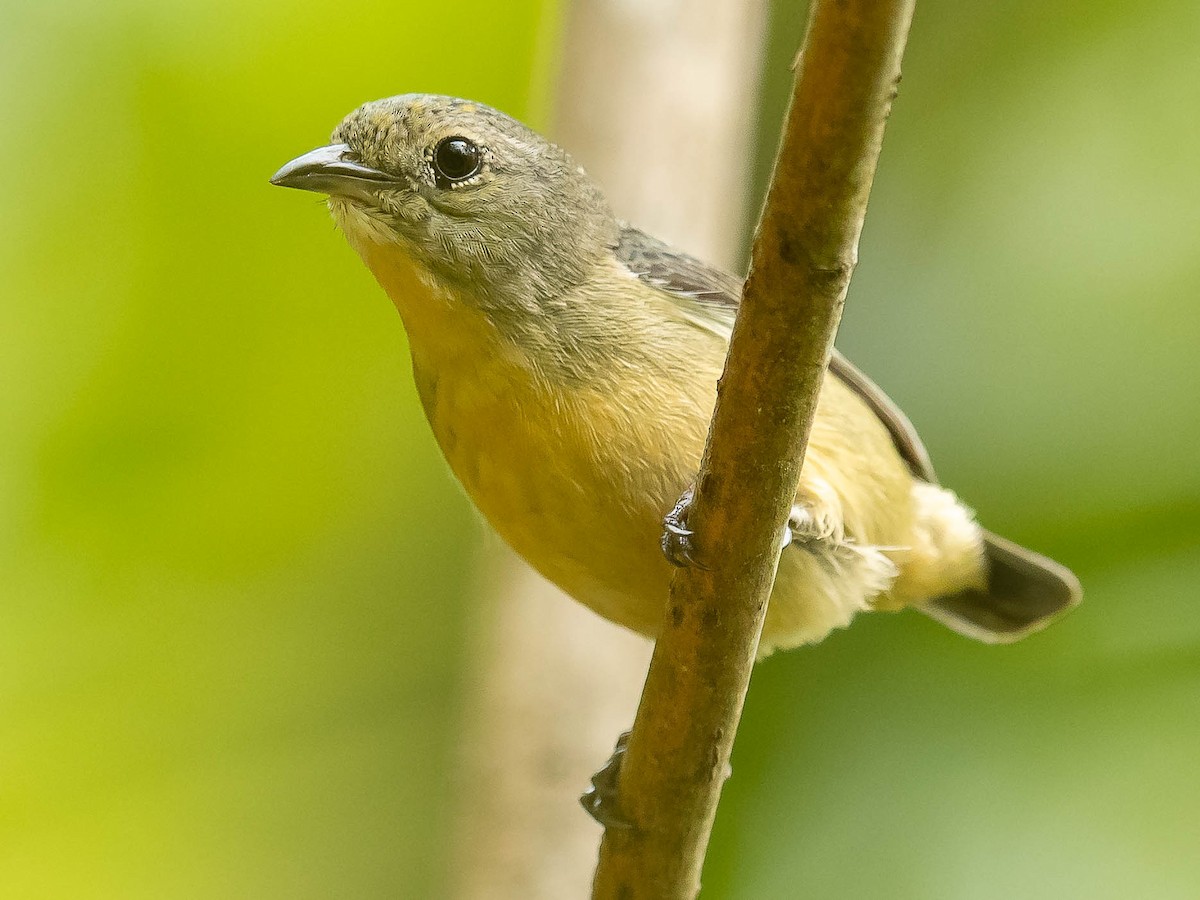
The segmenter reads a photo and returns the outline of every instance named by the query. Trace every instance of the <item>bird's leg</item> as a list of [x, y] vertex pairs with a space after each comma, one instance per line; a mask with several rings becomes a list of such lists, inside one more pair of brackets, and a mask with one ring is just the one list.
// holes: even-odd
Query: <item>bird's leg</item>
[[620, 811], [618, 785], [620, 769], [627, 745], [630, 733], [625, 731], [618, 738], [613, 754], [600, 770], [591, 777], [592, 787], [580, 795], [580, 803], [590, 816], [607, 829], [627, 830], [633, 828], [633, 824], [624, 817]]
[[791, 510], [785, 529], [783, 546], [793, 543], [804, 544], [842, 544], [845, 538], [840, 501], [827, 482], [822, 479], [802, 479], [796, 501]]

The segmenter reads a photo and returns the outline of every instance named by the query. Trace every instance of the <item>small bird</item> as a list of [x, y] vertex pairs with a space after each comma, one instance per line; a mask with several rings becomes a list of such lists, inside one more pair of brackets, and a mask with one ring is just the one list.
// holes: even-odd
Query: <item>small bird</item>
[[[668, 540], [662, 541], [665, 516], [696, 477], [742, 282], [618, 220], [596, 183], [561, 149], [509, 116], [479, 103], [444, 96], [411, 94], [369, 102], [346, 116], [328, 144], [286, 163], [271, 183], [325, 194], [335, 222], [395, 304], [409, 338], [415, 384], [432, 431], [454, 475], [491, 526], [540, 573], [599, 614], [647, 636], [655, 637], [664, 614], [673, 562], [684, 563], [696, 547], [679, 544], [679, 519], [668, 517]], [[908, 419], [877, 386], [835, 350], [824, 381], [760, 644], [760, 654], [820, 640], [861, 611], [916, 608], [966, 636], [993, 643], [1011, 642], [1041, 628], [1080, 600], [1080, 584], [1067, 568], [981, 529], [968, 508], [938, 483], [925, 449]]]

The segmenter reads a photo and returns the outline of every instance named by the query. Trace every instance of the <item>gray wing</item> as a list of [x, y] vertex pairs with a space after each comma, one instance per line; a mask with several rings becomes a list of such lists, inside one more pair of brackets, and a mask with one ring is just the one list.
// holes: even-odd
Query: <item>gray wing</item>
[[[638, 278], [661, 292], [676, 305], [683, 317], [694, 325], [728, 340], [740, 300], [742, 280], [672, 248], [668, 245], [632, 227], [623, 227], [615, 252], [618, 259]], [[909, 419], [889, 397], [835, 348], [829, 363], [829, 371], [865, 401], [887, 428], [899, 452], [916, 476], [934, 484], [937, 480], [928, 452]]]
[[916, 476], [925, 481], [936, 484], [938, 480], [927, 450], [906, 414], [872, 381], [835, 348], [829, 363], [829, 370], [863, 399], [885, 425], [902, 457]]
[[695, 306], [695, 311], [703, 317], [711, 317], [714, 325], [732, 326], [740, 298], [742, 279], [713, 267], [691, 256], [676, 250], [665, 243], [637, 229], [627, 226], [622, 228], [615, 252], [618, 259], [640, 279], [676, 299]]

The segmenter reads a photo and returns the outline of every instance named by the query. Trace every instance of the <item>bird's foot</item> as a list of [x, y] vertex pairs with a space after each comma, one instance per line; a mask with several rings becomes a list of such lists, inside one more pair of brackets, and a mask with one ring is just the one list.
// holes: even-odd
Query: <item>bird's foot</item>
[[685, 491], [672, 509], [664, 518], [664, 529], [661, 541], [662, 551], [671, 564], [680, 567], [691, 567], [706, 569], [696, 558], [697, 550], [694, 531], [688, 527], [687, 520], [694, 497], [695, 489], [693, 485]]
[[844, 531], [839, 518], [826, 509], [814, 510], [814, 506], [804, 503], [798, 503], [793, 506], [786, 524], [782, 540], [784, 548], [792, 543], [806, 544], [815, 543], [824, 543], [841, 544], [844, 539]]
[[590, 816], [607, 829], [629, 830], [634, 826], [620, 812], [618, 784], [620, 770], [630, 733], [625, 731], [618, 739], [613, 754], [600, 770], [591, 777], [592, 787], [580, 795], [580, 803]]

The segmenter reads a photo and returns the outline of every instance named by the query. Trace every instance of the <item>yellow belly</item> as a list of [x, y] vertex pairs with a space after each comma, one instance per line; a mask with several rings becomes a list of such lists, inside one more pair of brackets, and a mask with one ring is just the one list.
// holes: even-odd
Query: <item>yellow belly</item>
[[[696, 476], [724, 354], [724, 343], [687, 325], [672, 324], [651, 294], [631, 307], [621, 330], [634, 343], [591, 378], [574, 381], [548, 376], [544, 364], [506, 338], [483, 313], [446, 293], [393, 247], [356, 247], [400, 310], [409, 338], [417, 387], [431, 428], [455, 476], [492, 527], [539, 572], [603, 616], [649, 636], [660, 628], [672, 570], [659, 549], [663, 516]], [[917, 534], [913, 482], [882, 424], [858, 397], [832, 378], [824, 389], [808, 447], [800, 496], [815, 478], [827, 484], [853, 544], [889, 547], [886, 557], [837, 556], [822, 546], [785, 550], [763, 635], [763, 650], [815, 640], [871, 604], [895, 574], [892, 557], [901, 569], [891, 592], [877, 602], [898, 607], [922, 598], [905, 589], [907, 567], [923, 584], [940, 565], [935, 551], [923, 561], [905, 553]]]
[[456, 478], [494, 530], [539, 572], [603, 616], [648, 635], [658, 630], [672, 570], [659, 549], [662, 518], [693, 478], [699, 463], [722, 356], [719, 350], [706, 365], [712, 369], [693, 392], [684, 392], [657, 377], [622, 380], [616, 372], [602, 384], [570, 385], [545, 379], [536, 365], [505, 341], [483, 315], [438, 292], [429, 278], [393, 249], [366, 245], [357, 248], [399, 309], [408, 333], [418, 393], [436, 439]]
[[[427, 373], [415, 357], [418, 386], [431, 427], [453, 472], [493, 528], [524, 558], [550, 580], [604, 616], [648, 635], [657, 632], [672, 570], [659, 549], [662, 518], [695, 475], [708, 418], [698, 411], [669, 423], [660, 416], [636, 409], [638, 393], [611, 385], [605, 390], [541, 384], [527, 371], [502, 364], [476, 365], [470, 374], [452, 372]], [[692, 427], [679, 428], [683, 418], [695, 420]]]

